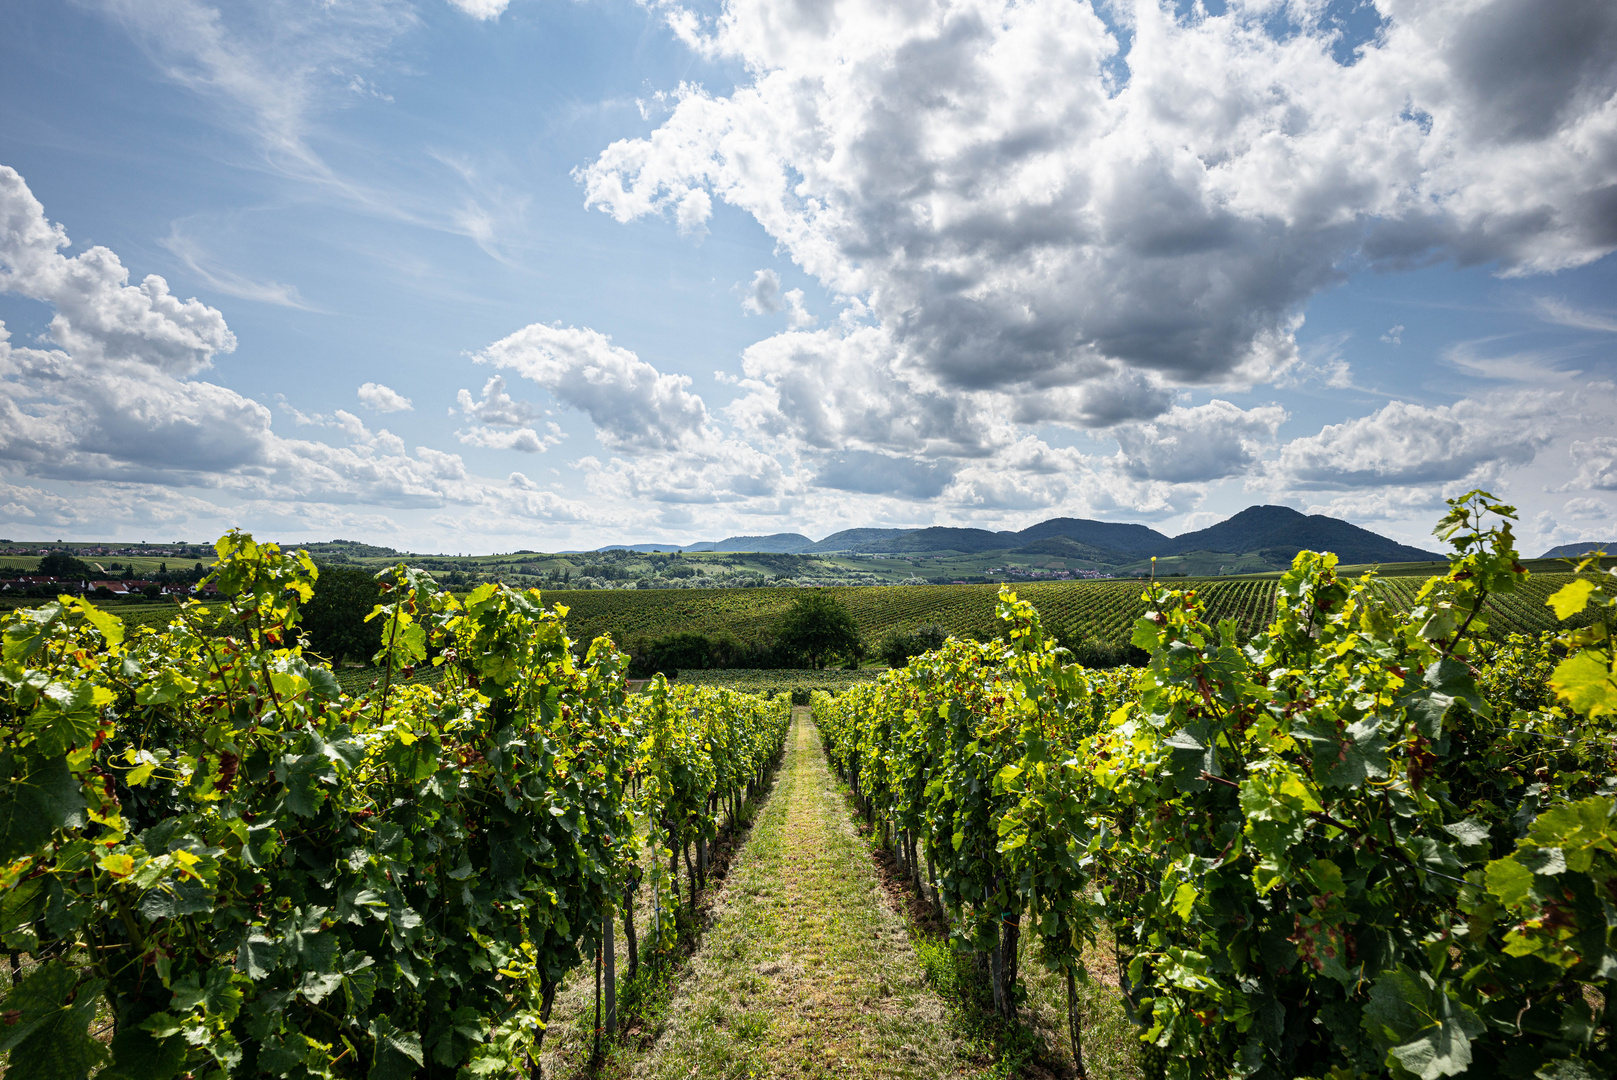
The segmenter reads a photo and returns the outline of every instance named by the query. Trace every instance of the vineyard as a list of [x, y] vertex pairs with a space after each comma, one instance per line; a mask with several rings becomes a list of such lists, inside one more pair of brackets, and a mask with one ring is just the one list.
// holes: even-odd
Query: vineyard
[[[1605, 572], [1529, 576], [1493, 516], [1511, 512], [1477, 492], [1455, 503], [1439, 532], [1457, 548], [1448, 572], [1426, 581], [1338, 577], [1335, 557], [1304, 552], [1281, 579], [1039, 585], [995, 594], [991, 625], [978, 622], [976, 588], [849, 589], [867, 633], [926, 620], [956, 631], [943, 646], [889, 672], [733, 672], [628, 692], [625, 654], [600, 637], [580, 656], [567, 630], [600, 619], [491, 583], [459, 598], [404, 564], [383, 572], [375, 668], [332, 671], [303, 654], [298, 621], [317, 574], [310, 560], [233, 532], [218, 542], [220, 603], [177, 606], [165, 624], [135, 627], [79, 598], [13, 611], [0, 618], [0, 937], [11, 959], [0, 1038], [9, 1080], [160, 1080], [198, 1076], [376, 1078], [535, 1076], [558, 991], [571, 973], [596, 980], [595, 1045], [612, 1030], [617, 927], [623, 928], [631, 989], [642, 967], [666, 985], [681, 931], [693, 928], [713, 842], [736, 831], [783, 753], [793, 696], [809, 696], [820, 742], [911, 888], [981, 973], [1000, 1023], [1014, 1024], [1026, 995], [1023, 956], [1065, 981], [1072, 1056], [1082, 1076], [1086, 962], [1105, 941], [1148, 1077], [1528, 1077], [1569, 1080], [1617, 1074], [1617, 678], [1612, 647], [1617, 580]], [[1060, 638], [1122, 634], [1123, 618], [1148, 667], [1087, 670], [1057, 646]], [[842, 807], [829, 786], [795, 795], [791, 821], [818, 821], [820, 856]], [[818, 857], [824, 889], [867, 898], [873, 888]], [[794, 592], [736, 591], [757, 617]], [[806, 943], [825, 919], [792, 913]]]
[[742, 669], [721, 670], [695, 670], [683, 672], [678, 676], [678, 684], [720, 687], [747, 693], [772, 695], [783, 694], [802, 704], [808, 704], [808, 695], [815, 691], [839, 693], [851, 687], [871, 683], [880, 673], [873, 669], [846, 670], [838, 669], [809, 670], [801, 669], [757, 670]]
[[[798, 593], [797, 589], [759, 589], [546, 591], [546, 599], [569, 607], [568, 627], [581, 641], [609, 633], [618, 643], [688, 632], [750, 640], [767, 635]], [[995, 615], [998, 585], [919, 585], [833, 588], [829, 590], [845, 604], [868, 642], [878, 641], [889, 632], [935, 623], [957, 638], [988, 639], [1000, 631]], [[1046, 631], [1069, 647], [1092, 637], [1113, 645], [1128, 643], [1136, 620], [1146, 611], [1145, 583], [1135, 580], [1027, 583], [1018, 587], [1018, 595], [1037, 606]], [[1244, 635], [1256, 632], [1273, 618], [1278, 581], [1272, 577], [1174, 581], [1177, 588], [1194, 592], [1210, 625], [1233, 618]], [[1568, 573], [1531, 574], [1516, 593], [1488, 598], [1492, 635], [1540, 633], [1557, 627], [1545, 599], [1572, 579]], [[1423, 578], [1376, 578], [1377, 593], [1393, 611], [1408, 612]]]
[[[991, 982], [994, 1010], [1014, 1020], [1022, 992], [1017, 967], [1024, 935], [1036, 939], [1038, 959], [1066, 980], [1073, 1059], [1084, 1073], [1078, 986], [1088, 978], [1084, 952], [1108, 932], [1149, 1077], [1534, 1077], [1553, 1080], [1617, 1075], [1617, 726], [1617, 680], [1611, 639], [1617, 587], [1606, 572], [1566, 578], [1554, 592], [1519, 565], [1508, 528], [1487, 523], [1512, 511], [1477, 493], [1455, 502], [1438, 533], [1457, 547], [1448, 573], [1419, 584], [1337, 578], [1335, 557], [1303, 552], [1274, 589], [1274, 620], [1246, 646], [1210, 625], [1212, 601], [1200, 586], [1154, 587], [1132, 638], [1153, 660], [1138, 673], [1092, 672], [1063, 661], [1033, 604], [1006, 589], [998, 598], [999, 640], [955, 640], [866, 686], [813, 701], [824, 745], [916, 892], [928, 898]], [[1521, 637], [1482, 646], [1477, 640], [1547, 600], [1553, 615], [1585, 617], [1555, 642]]]
[[[622, 654], [600, 641], [578, 662], [558, 616], [530, 595], [488, 584], [459, 600], [403, 565], [385, 575], [379, 684], [354, 692], [300, 653], [297, 610], [310, 597], [313, 563], [234, 533], [221, 540], [214, 577], [230, 600], [210, 609], [190, 604], [162, 631], [138, 630], [74, 597], [4, 616], [0, 692], [0, 938], [12, 960], [0, 1039], [11, 1080], [156, 1080], [195, 1075], [386, 1078], [529, 1075], [561, 980], [608, 948], [619, 917], [630, 944], [630, 968], [667, 964], [677, 924], [705, 879], [707, 844], [734, 823], [782, 750], [790, 705], [708, 686], [672, 689], [660, 679], [636, 696], [627, 695]], [[651, 920], [637, 932], [632, 917], [637, 895]]]

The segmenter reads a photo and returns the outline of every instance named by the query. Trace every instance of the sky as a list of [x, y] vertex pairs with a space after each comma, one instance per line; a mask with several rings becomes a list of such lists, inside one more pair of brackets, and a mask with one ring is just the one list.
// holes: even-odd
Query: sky
[[1601, 0], [759, 0], [254, 0], [12, 0], [0, 40], [0, 539], [201, 541], [234, 527], [286, 542], [349, 538], [419, 552], [550, 550], [875, 526], [963, 525], [1013, 530], [1056, 515], [1143, 522], [1170, 534], [1203, 527], [1257, 502], [1329, 514], [1425, 547], [1446, 499], [1480, 486], [1517, 505], [1522, 551], [1617, 536], [1617, 4]]

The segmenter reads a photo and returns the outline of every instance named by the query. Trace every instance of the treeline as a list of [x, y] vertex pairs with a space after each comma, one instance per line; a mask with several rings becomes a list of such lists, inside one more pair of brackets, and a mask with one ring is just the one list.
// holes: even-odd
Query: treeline
[[1231, 621], [1209, 626], [1196, 590], [1154, 586], [1133, 638], [1150, 659], [1139, 671], [1092, 672], [1054, 645], [1031, 605], [1002, 590], [996, 642], [951, 641], [869, 686], [813, 698], [814, 714], [830, 757], [914, 884], [948, 920], [957, 947], [977, 957], [997, 1010], [1014, 1017], [1022, 991], [1016, 964], [1022, 937], [1034, 937], [1040, 961], [1066, 976], [1073, 1055], [1084, 1072], [1077, 993], [1086, 949], [1110, 937], [1128, 1013], [1139, 1026], [1147, 1077], [1527, 1077], [1567, 1080], [1617, 1075], [1617, 675], [1612, 651], [1617, 582], [1594, 566], [1549, 598], [1559, 620], [1593, 609], [1596, 621], [1545, 640], [1484, 643], [1490, 598], [1512, 595], [1526, 579], [1510, 534], [1511, 509], [1476, 491], [1454, 503], [1436, 533], [1456, 547], [1448, 573], [1427, 580], [1406, 614], [1385, 605], [1371, 575], [1342, 580], [1334, 556], [1302, 552], [1281, 582], [1274, 621], [1248, 642]]
[[[632, 675], [644, 677], [659, 673], [673, 679], [681, 671], [816, 668], [839, 662], [850, 668], [858, 667], [870, 651], [846, 605], [829, 593], [805, 592], [787, 611], [772, 634], [744, 642], [729, 634], [675, 633], [656, 638], [637, 637], [628, 642]], [[903, 668], [911, 659], [941, 646], [950, 637], [943, 625], [930, 623], [888, 631], [875, 646], [873, 653], [894, 668]], [[1089, 668], [1102, 669], [1143, 664], [1150, 655], [1133, 643], [1113, 643], [1090, 634], [1066, 644], [1055, 634], [1051, 640], [1068, 648], [1074, 659]]]
[[828, 592], [805, 589], [779, 619], [771, 632], [758, 640], [742, 642], [729, 635], [710, 636], [698, 633], [677, 633], [654, 639], [638, 638], [630, 641], [631, 671], [637, 675], [660, 674], [674, 678], [680, 670], [800, 668], [819, 669], [838, 662], [856, 668], [866, 655], [866, 644], [847, 606]]
[[[603, 953], [618, 913], [626, 919], [632, 967], [667, 957], [677, 921], [703, 882], [707, 845], [738, 816], [781, 753], [790, 705], [723, 689], [653, 686], [648, 694], [627, 695], [624, 655], [600, 638], [579, 658], [559, 618], [532, 594], [486, 584], [461, 600], [437, 589], [429, 575], [400, 565], [370, 582], [381, 679], [369, 694], [345, 696], [333, 672], [304, 650], [304, 615], [318, 585], [313, 562], [234, 532], [221, 540], [213, 576], [224, 602], [180, 605], [166, 630], [128, 633], [119, 619], [76, 597], [7, 614], [0, 625], [0, 940], [11, 957], [13, 985], [0, 1006], [0, 1045], [11, 1080], [167, 1080], [182, 1076], [401, 1078], [534, 1075], [545, 1024], [562, 978]], [[437, 683], [398, 685], [425, 663], [444, 669]], [[113, 1018], [110, 1046], [89, 1033], [99, 1009]], [[651, 925], [634, 927], [634, 897], [648, 897]]]

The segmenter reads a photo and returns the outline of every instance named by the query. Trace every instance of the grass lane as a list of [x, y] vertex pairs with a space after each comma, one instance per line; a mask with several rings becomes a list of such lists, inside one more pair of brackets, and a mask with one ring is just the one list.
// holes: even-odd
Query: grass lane
[[943, 1003], [924, 983], [902, 920], [888, 904], [863, 845], [849, 821], [805, 709], [796, 716], [779, 780], [717, 902], [714, 922], [669, 1005], [663, 1036], [630, 1071], [644, 1077], [930, 1077], [966, 1075]]

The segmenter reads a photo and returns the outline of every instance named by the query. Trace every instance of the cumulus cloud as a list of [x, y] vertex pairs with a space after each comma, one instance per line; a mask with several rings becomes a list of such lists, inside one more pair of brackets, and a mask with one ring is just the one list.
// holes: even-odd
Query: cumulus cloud
[[845, 451], [828, 456], [819, 464], [814, 481], [817, 486], [867, 494], [895, 495], [909, 499], [928, 500], [937, 498], [954, 477], [955, 469], [948, 462], [928, 461], [879, 454], [868, 451]]
[[1402, 345], [1402, 335], [1405, 329], [1404, 324], [1399, 324], [1392, 327], [1382, 334], [1380, 340], [1384, 343], [1395, 345]]
[[543, 452], [561, 443], [564, 437], [562, 430], [555, 422], [546, 423], [547, 434], [541, 435], [531, 427], [504, 429], [489, 427], [476, 427], [457, 433], [458, 439], [464, 444], [486, 449], [509, 450], [527, 453]]
[[743, 308], [750, 313], [761, 315], [780, 313], [785, 308], [788, 318], [788, 326], [793, 329], [803, 329], [813, 325], [818, 320], [806, 310], [803, 289], [793, 289], [783, 293], [778, 275], [770, 268], [757, 271], [742, 303]]
[[460, 413], [475, 423], [469, 430], [456, 432], [461, 443], [488, 449], [499, 449], [530, 453], [543, 452], [561, 443], [565, 436], [560, 426], [554, 422], [545, 422], [546, 434], [540, 435], [532, 425], [541, 412], [530, 403], [513, 399], [507, 391], [504, 376], [494, 375], [485, 382], [480, 399], [475, 400], [467, 389], [458, 390], [457, 399]]
[[366, 382], [358, 388], [357, 395], [363, 403], [376, 412], [387, 413], [413, 410], [412, 401], [385, 385], [373, 382]]
[[1563, 507], [1563, 512], [1569, 516], [1583, 520], [1597, 520], [1606, 521], [1612, 517], [1612, 509], [1605, 501], [1593, 498], [1575, 498], [1567, 501]]
[[507, 391], [504, 376], [494, 375], [485, 382], [480, 400], [474, 400], [469, 390], [462, 388], [457, 393], [457, 402], [463, 415], [477, 423], [498, 427], [514, 428], [530, 423], [539, 414], [539, 410], [529, 402], [514, 400]]
[[[356, 517], [346, 507], [460, 508], [468, 521], [485, 512], [512, 521], [550, 514], [573, 521], [590, 516], [591, 509], [558, 497], [511, 500], [508, 485], [471, 476], [459, 455], [424, 446], [408, 448], [401, 438], [343, 409], [312, 415], [281, 403], [300, 425], [337, 432], [343, 444], [282, 436], [273, 430], [270, 409], [220, 384], [193, 377], [236, 344], [220, 312], [196, 300], [174, 298], [162, 277], [150, 276], [134, 287], [116, 254], [97, 246], [69, 259], [65, 229], [49, 223], [39, 202], [15, 171], [0, 165], [0, 288], [52, 305], [55, 313], [39, 346], [16, 344], [0, 322], [0, 469], [29, 478], [99, 482], [94, 490], [73, 494], [87, 509], [81, 515], [38, 486], [0, 485], [0, 520], [100, 530], [124, 521], [199, 523], [202, 531], [228, 527], [238, 512], [264, 522], [363, 522], [371, 532], [385, 531], [374, 511]], [[369, 383], [359, 395], [373, 405], [397, 407], [404, 399], [386, 387]], [[220, 499], [198, 499], [186, 489], [211, 489]], [[506, 435], [515, 449], [526, 449], [521, 432]]]
[[1282, 447], [1274, 472], [1286, 482], [1298, 488], [1437, 484], [1497, 476], [1501, 467], [1526, 465], [1552, 440], [1554, 419], [1566, 405], [1565, 395], [1558, 392], [1520, 391], [1477, 399], [1463, 399], [1450, 406], [1426, 406], [1400, 401], [1390, 402], [1370, 415], [1323, 427], [1319, 434], [1296, 439]]
[[507, 9], [510, 0], [448, 0], [451, 5], [471, 17], [480, 20], [495, 20]]
[[742, 308], [752, 314], [763, 315], [777, 313], [782, 310], [781, 283], [775, 270], [765, 268], [756, 271], [752, 282], [742, 302]]
[[137, 285], [129, 285], [129, 273], [114, 253], [98, 244], [69, 259], [59, 252], [70, 244], [64, 228], [48, 221], [40, 204], [16, 170], [0, 164], [0, 290], [51, 303], [57, 309], [49, 327], [50, 340], [85, 363], [132, 361], [171, 374], [190, 375], [210, 365], [215, 354], [231, 352], [237, 344], [221, 313], [195, 299], [181, 301], [170, 293], [165, 279], [150, 274]]
[[1156, 480], [1172, 483], [1206, 482], [1246, 473], [1258, 460], [1260, 453], [1272, 443], [1279, 427], [1289, 416], [1279, 405], [1270, 404], [1244, 410], [1227, 401], [1217, 399], [1192, 408], [1176, 406], [1152, 422], [1121, 427], [1115, 432], [1120, 448], [1118, 463], [1123, 473], [1137, 480]]
[[1617, 439], [1609, 436], [1601, 436], [1590, 439], [1574, 441], [1571, 446], [1571, 459], [1578, 471], [1566, 487], [1573, 489], [1617, 490]]
[[620, 449], [657, 450], [676, 449], [710, 437], [708, 412], [700, 396], [688, 392], [690, 377], [662, 373], [631, 351], [612, 345], [610, 338], [589, 328], [551, 326], [535, 323], [491, 345], [476, 356], [478, 361], [514, 371], [550, 392], [557, 401], [588, 414], [604, 444]]
[[[651, 135], [614, 142], [580, 173], [588, 203], [622, 221], [665, 213], [688, 231], [717, 198], [754, 216], [783, 250], [830, 291], [867, 306], [875, 325], [843, 329], [849, 343], [797, 337], [753, 353], [798, 356], [806, 377], [829, 387], [845, 353], [879, 351], [891, 377], [975, 408], [971, 394], [994, 391], [1023, 418], [1092, 427], [1150, 418], [1170, 405], [1163, 386], [1264, 383], [1298, 364], [1295, 336], [1304, 304], [1356, 257], [1391, 267], [1447, 260], [1525, 274], [1584, 264], [1617, 247], [1616, 8], [1599, 0], [1545, 6], [1528, 0], [1380, 0], [1381, 32], [1347, 49], [1323, 4], [1231, 3], [1222, 15], [1144, 0], [1115, 6], [1057, 0], [934, 0], [802, 5], [793, 0], [729, 0], [714, 20], [670, 5], [669, 24], [698, 50], [743, 62], [753, 77], [724, 97], [687, 84], [671, 95], [672, 109]], [[888, 424], [888, 402], [875, 396], [865, 428]], [[908, 453], [913, 433], [896, 424], [888, 453]], [[777, 363], [764, 381], [777, 393], [792, 379]], [[818, 417], [784, 417], [783, 426], [815, 427]], [[795, 404], [780, 392], [761, 411]]]

